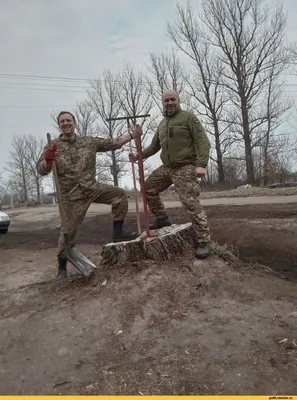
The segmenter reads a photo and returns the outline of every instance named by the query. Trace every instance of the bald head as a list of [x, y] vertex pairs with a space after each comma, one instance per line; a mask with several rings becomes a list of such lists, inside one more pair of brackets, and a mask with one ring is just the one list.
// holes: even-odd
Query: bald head
[[170, 90], [172, 89], [164, 91], [162, 95], [162, 99], [167, 97], [170, 96], [168, 97], [173, 96], [179, 98], [179, 97], [178, 93], [174, 90]]
[[180, 104], [179, 94], [176, 91], [172, 90], [166, 90], [162, 95], [162, 103], [165, 110], [168, 115], [173, 114], [179, 106]]

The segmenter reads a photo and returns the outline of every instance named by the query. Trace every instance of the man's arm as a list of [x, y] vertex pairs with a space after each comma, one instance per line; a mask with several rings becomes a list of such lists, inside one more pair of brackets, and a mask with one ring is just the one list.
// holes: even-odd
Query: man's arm
[[137, 134], [142, 135], [142, 128], [138, 125], [136, 125], [136, 126], [132, 133], [128, 133], [119, 138], [115, 139], [94, 138], [92, 139], [95, 141], [96, 145], [96, 151], [99, 152], [105, 152], [119, 149], [127, 143], [136, 138]]
[[[159, 134], [158, 130], [157, 130], [154, 136], [150, 145], [145, 149], [144, 149], [142, 153], [143, 159], [146, 159], [152, 156], [158, 152], [161, 148], [159, 140]], [[138, 153], [134, 156], [134, 160], [137, 161], [138, 161], [138, 157], [139, 158]]]
[[210, 147], [210, 142], [202, 125], [197, 117], [193, 114], [192, 114], [189, 119], [189, 127], [194, 139], [198, 155], [197, 166], [205, 169], [207, 167], [209, 159]]

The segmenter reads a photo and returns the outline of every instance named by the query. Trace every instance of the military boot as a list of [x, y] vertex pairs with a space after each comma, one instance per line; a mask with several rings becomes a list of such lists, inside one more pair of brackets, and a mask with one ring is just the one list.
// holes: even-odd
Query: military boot
[[160, 228], [171, 226], [172, 224], [168, 217], [164, 217], [166, 218], [161, 218], [157, 219], [149, 226], [151, 230], [162, 229]]
[[123, 220], [119, 221], [114, 221], [113, 226], [113, 242], [117, 242], [130, 241], [136, 239], [139, 235], [135, 232], [126, 232], [123, 228]]
[[203, 244], [198, 244], [198, 245], [195, 252], [195, 257], [199, 259], [205, 259], [209, 256], [210, 252], [210, 245], [207, 243]]
[[58, 274], [56, 278], [58, 280], [67, 278], [67, 260], [62, 258], [58, 258]]

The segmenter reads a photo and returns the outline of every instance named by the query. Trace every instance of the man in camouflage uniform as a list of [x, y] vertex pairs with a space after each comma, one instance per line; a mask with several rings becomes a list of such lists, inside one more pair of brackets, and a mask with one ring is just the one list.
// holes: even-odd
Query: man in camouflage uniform
[[[156, 218], [155, 222], [150, 227], [150, 229], [159, 229], [166, 226], [170, 226], [171, 224], [159, 194], [173, 184], [179, 196], [181, 202], [191, 217], [193, 227], [196, 234], [196, 239], [197, 243], [196, 254], [196, 258], [206, 258], [209, 254], [210, 235], [208, 223], [206, 215], [202, 208], [198, 198], [201, 190], [197, 178], [205, 176], [207, 164], [209, 159], [210, 143], [208, 138], [201, 124], [198, 119], [193, 113], [181, 110], [179, 96], [174, 90], [168, 90], [162, 94], [162, 101], [164, 109], [164, 118], [160, 123], [150, 145], [143, 152], [143, 158], [145, 159], [155, 154], [161, 149], [161, 160], [163, 165], [153, 171], [146, 181], [146, 196], [149, 208]], [[138, 155], [130, 154], [130, 160], [138, 161]]]
[[[44, 176], [49, 174], [52, 170], [52, 161], [55, 160], [56, 164], [64, 210], [65, 210], [67, 224], [66, 228], [69, 235], [71, 245], [75, 247], [75, 240], [79, 226], [82, 224], [86, 213], [91, 203], [108, 204], [112, 206], [113, 226], [113, 241], [116, 242], [134, 240], [138, 235], [135, 233], [128, 233], [123, 230], [123, 223], [128, 210], [128, 202], [126, 194], [124, 190], [120, 188], [105, 184], [96, 181], [96, 153], [109, 151], [118, 149], [141, 133], [141, 128], [137, 126], [133, 133], [124, 135], [119, 139], [104, 139], [99, 137], [83, 136], [76, 136], [75, 132], [76, 124], [75, 118], [70, 112], [62, 111], [58, 116], [57, 120], [61, 133], [58, 138], [53, 140], [53, 145], [50, 147], [46, 146], [43, 153], [37, 163], [37, 170], [40, 175]], [[58, 278], [67, 276], [67, 261], [63, 254], [65, 246], [64, 237], [61, 230], [59, 241], [57, 254], [58, 260]]]

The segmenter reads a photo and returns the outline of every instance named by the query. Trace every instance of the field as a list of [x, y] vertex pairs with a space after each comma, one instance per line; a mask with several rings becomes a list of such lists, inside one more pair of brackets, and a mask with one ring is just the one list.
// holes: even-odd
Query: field
[[[195, 261], [192, 254], [164, 263], [145, 262], [98, 270], [89, 282], [84, 282], [71, 267], [69, 282], [55, 282], [56, 266], [55, 253], [59, 227], [57, 207], [9, 210], [13, 222], [9, 233], [0, 237], [0, 302], [1, 306], [0, 335], [0, 394], [179, 394], [221, 395], [248, 394], [288, 395], [297, 393], [297, 245], [296, 196], [243, 199], [206, 199], [202, 201], [209, 218], [213, 240], [222, 246], [226, 244], [238, 258], [234, 257], [224, 248], [216, 246], [213, 255], [206, 261]], [[101, 246], [110, 240], [111, 230], [109, 207], [91, 206], [78, 238], [78, 248], [94, 262], [99, 262]], [[175, 200], [167, 203], [172, 221], [179, 224], [188, 221], [187, 215]], [[131, 203], [126, 225], [136, 229], [136, 220]]]

